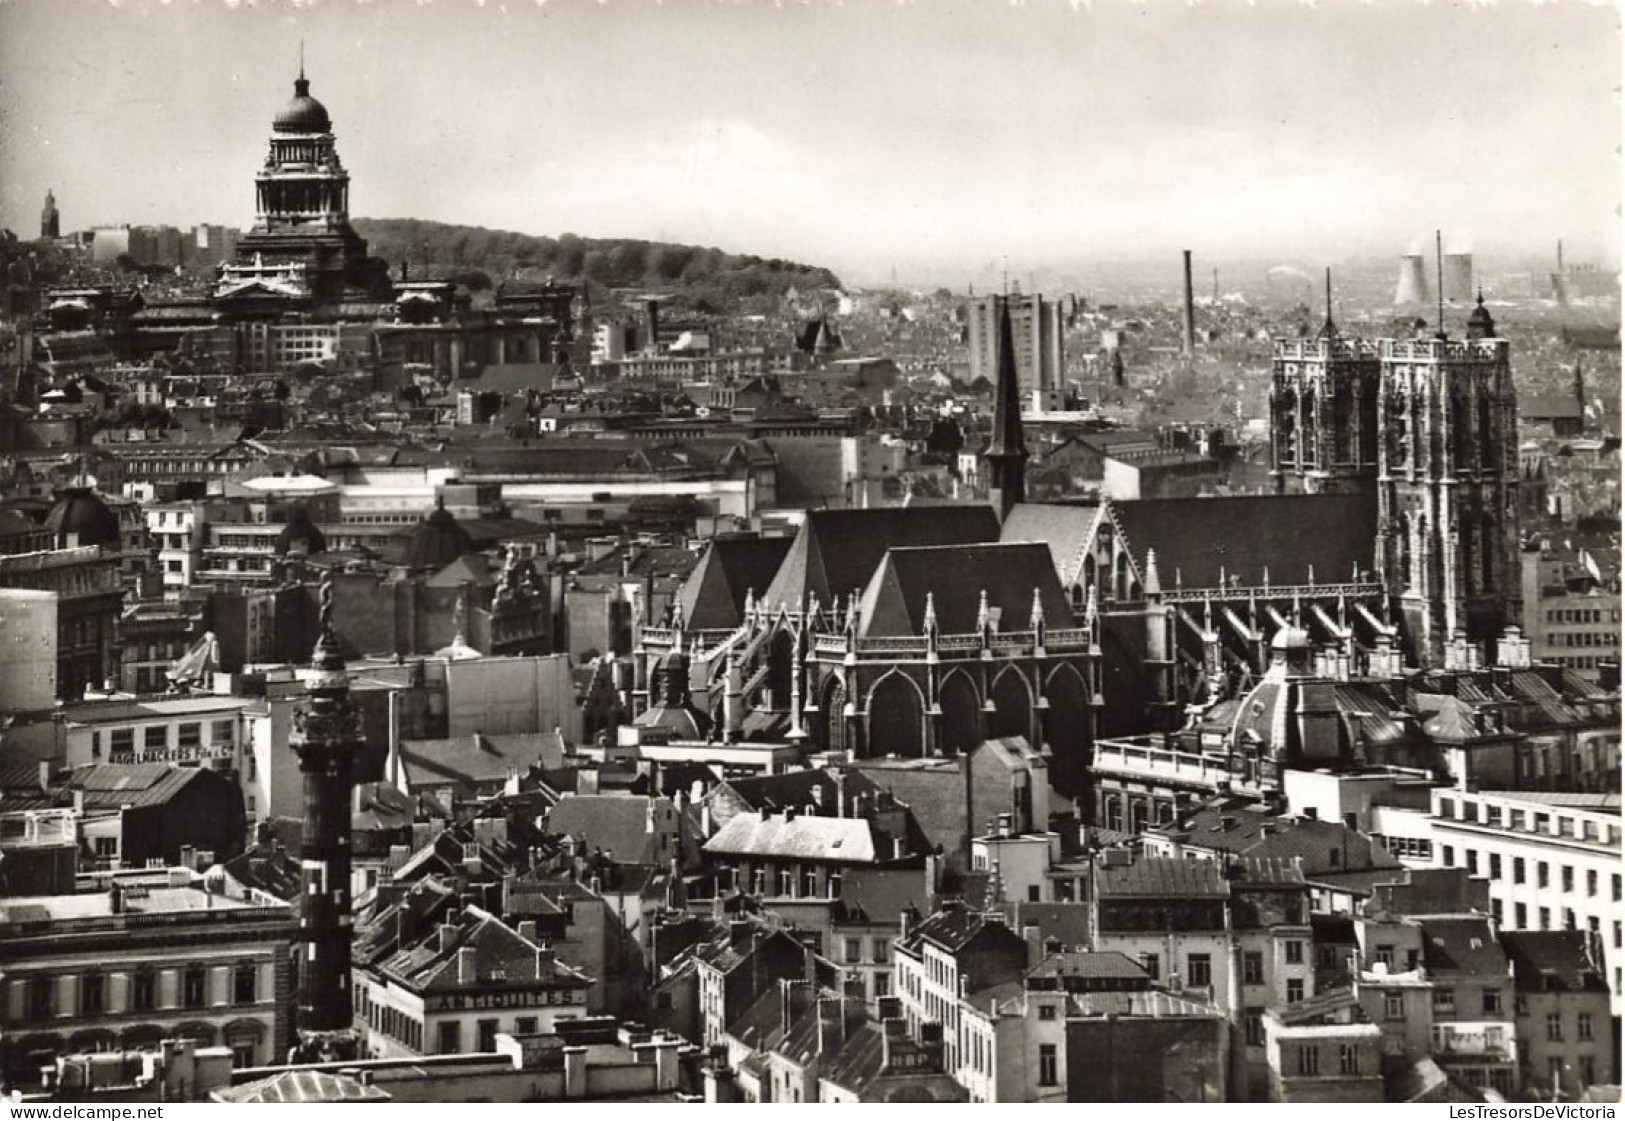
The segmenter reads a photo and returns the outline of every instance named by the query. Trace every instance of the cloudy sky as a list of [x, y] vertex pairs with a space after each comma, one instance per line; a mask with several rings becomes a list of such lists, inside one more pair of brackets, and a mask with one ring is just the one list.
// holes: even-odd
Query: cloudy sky
[[1065, 260], [1143, 257], [1190, 247], [1205, 257], [1399, 253], [1437, 225], [1481, 254], [1545, 252], [1562, 236], [1575, 258], [1618, 259], [1620, 18], [1612, 5], [1569, 0], [1467, 4], [1378, 1], [992, 0], [603, 0], [261, 0], [0, 0], [0, 225], [33, 233], [45, 189], [54, 188], [69, 230], [110, 223], [252, 223], [253, 185], [274, 113], [291, 93], [302, 39], [313, 93], [327, 105], [351, 180], [354, 215], [453, 221], [539, 233], [660, 238], [811, 261], [857, 277], [959, 268], [1007, 257], [1015, 271]]

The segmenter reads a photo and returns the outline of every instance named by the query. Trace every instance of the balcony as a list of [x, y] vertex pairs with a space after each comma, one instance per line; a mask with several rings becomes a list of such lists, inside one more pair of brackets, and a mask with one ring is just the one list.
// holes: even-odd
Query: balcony
[[1432, 1031], [1432, 1050], [1435, 1058], [1498, 1062], [1515, 1062], [1515, 1045], [1510, 1025], [1498, 1023], [1494, 1024], [1434, 1024]]

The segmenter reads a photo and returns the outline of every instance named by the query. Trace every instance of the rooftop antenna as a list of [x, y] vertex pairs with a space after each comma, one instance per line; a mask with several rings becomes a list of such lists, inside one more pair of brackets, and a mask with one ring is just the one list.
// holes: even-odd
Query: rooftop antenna
[[300, 69], [299, 76], [301, 80], [305, 79], [305, 49], [304, 38], [300, 39]]

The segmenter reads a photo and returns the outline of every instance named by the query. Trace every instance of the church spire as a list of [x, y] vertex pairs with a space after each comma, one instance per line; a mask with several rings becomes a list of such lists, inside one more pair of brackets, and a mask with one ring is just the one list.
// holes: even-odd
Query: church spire
[[1001, 519], [1005, 518], [1014, 506], [1025, 501], [1025, 463], [1028, 457], [1021, 420], [1020, 393], [1008, 297], [996, 297], [998, 319], [997, 328], [997, 378], [992, 437], [984, 456], [988, 463], [991, 499]]

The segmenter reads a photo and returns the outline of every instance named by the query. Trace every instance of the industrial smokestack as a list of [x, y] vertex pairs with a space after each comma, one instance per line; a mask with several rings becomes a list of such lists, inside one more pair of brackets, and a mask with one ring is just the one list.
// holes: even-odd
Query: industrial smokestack
[[1557, 270], [1560, 275], [1564, 269], [1563, 256], [1563, 243], [1560, 238], [1557, 243]]
[[1450, 301], [1469, 302], [1473, 297], [1473, 258], [1471, 253], [1456, 253], [1444, 255], [1444, 280], [1445, 298]]
[[1195, 320], [1192, 267], [1192, 252], [1185, 249], [1183, 256], [1184, 299], [1183, 310], [1184, 315], [1183, 332], [1183, 352], [1186, 357], [1193, 357], [1195, 347]]
[[1421, 254], [1407, 254], [1401, 258], [1401, 266], [1398, 284], [1394, 301], [1395, 305], [1411, 305], [1428, 303], [1430, 294], [1426, 276], [1425, 259]]

